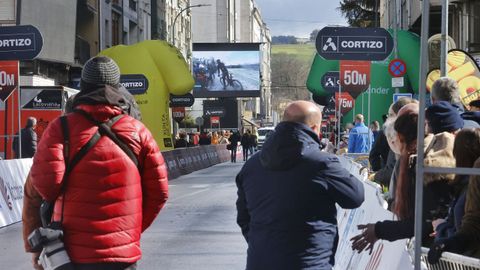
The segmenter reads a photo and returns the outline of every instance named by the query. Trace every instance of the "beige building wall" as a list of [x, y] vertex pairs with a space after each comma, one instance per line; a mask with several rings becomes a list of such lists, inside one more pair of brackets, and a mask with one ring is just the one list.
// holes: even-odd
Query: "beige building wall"
[[[458, 1], [450, 1], [449, 10], [449, 34], [454, 40], [458, 48], [474, 53], [480, 53], [480, 17], [477, 15], [480, 14], [480, 1], [476, 0], [460, 0]], [[420, 23], [421, 17], [422, 1], [418, 0], [381, 0], [380, 9], [381, 27], [388, 28], [394, 28], [395, 14], [397, 14], [400, 29], [411, 30], [415, 31], [419, 34]], [[440, 33], [441, 25], [441, 0], [432, 0], [430, 8], [430, 35]]]

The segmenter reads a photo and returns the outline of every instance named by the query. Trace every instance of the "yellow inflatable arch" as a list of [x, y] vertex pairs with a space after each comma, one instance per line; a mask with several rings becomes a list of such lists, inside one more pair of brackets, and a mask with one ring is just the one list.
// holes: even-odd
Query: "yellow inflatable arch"
[[171, 131], [171, 119], [169, 111], [169, 95], [183, 95], [188, 93], [194, 88], [194, 80], [192, 76], [187, 63], [177, 48], [164, 41], [156, 40], [148, 40], [131, 45], [119, 45], [102, 51], [98, 54], [107, 56], [115, 60], [119, 66], [122, 75], [133, 74], [143, 74], [148, 80], [148, 88], [146, 93], [134, 96], [140, 108], [142, 115], [142, 122], [149, 128], [161, 149], [164, 150], [172, 149], [173, 145]]

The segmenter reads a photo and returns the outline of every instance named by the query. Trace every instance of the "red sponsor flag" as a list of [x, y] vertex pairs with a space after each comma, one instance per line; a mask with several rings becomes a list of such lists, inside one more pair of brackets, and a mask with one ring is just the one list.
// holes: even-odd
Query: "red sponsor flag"
[[174, 120], [178, 123], [180, 123], [185, 117], [185, 107], [176, 107], [172, 108], [172, 116]]
[[342, 115], [343, 114], [345, 114], [352, 110], [355, 104], [355, 100], [353, 98], [349, 93], [343, 92], [341, 94], [337, 93], [335, 93], [336, 105], [337, 112], [340, 105]]
[[8, 98], [17, 88], [19, 84], [19, 61], [0, 61], [0, 101], [1, 99], [4, 103]]
[[219, 124], [220, 122], [220, 117], [218, 116], [211, 116], [210, 119], [210, 123], [213, 124]]

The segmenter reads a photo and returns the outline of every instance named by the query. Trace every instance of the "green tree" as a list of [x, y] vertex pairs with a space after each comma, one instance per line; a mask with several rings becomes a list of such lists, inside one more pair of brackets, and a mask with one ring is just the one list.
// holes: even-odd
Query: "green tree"
[[342, 14], [347, 20], [350, 26], [361, 27], [375, 27], [376, 25], [375, 19], [379, 17], [378, 14], [378, 0], [341, 0], [339, 9]]
[[186, 112], [185, 114], [185, 118], [181, 121], [179, 125], [180, 127], [189, 128], [195, 128], [196, 126], [195, 121], [189, 112]]
[[297, 38], [294, 36], [273, 36], [272, 39], [272, 44], [297, 44]]

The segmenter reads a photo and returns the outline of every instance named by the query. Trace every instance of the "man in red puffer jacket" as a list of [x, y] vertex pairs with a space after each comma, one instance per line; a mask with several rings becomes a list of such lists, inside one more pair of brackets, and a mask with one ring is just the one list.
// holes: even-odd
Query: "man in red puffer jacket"
[[[64, 140], [60, 119], [54, 120], [44, 132], [34, 159], [31, 174], [33, 186], [46, 201], [55, 202], [53, 221], [60, 221], [62, 214], [62, 201], [65, 197], [62, 223], [66, 250], [77, 269], [136, 269], [136, 262], [141, 258], [140, 239], [141, 233], [150, 226], [168, 198], [168, 182], [166, 165], [157, 145], [148, 129], [140, 122], [126, 114], [112, 126], [111, 130], [134, 154], [138, 162], [138, 167], [119, 145], [107, 136], [102, 136], [70, 172], [67, 183], [62, 194], [62, 178], [65, 171]], [[82, 72], [81, 90], [76, 96], [73, 103], [75, 111], [67, 115], [70, 145], [69, 156], [70, 160], [90, 139], [98, 131], [98, 126], [86, 117], [85, 113], [98, 122], [105, 122], [123, 113], [122, 109], [127, 103], [119, 90], [120, 70], [112, 59], [103, 56], [92, 58], [86, 63]]]

